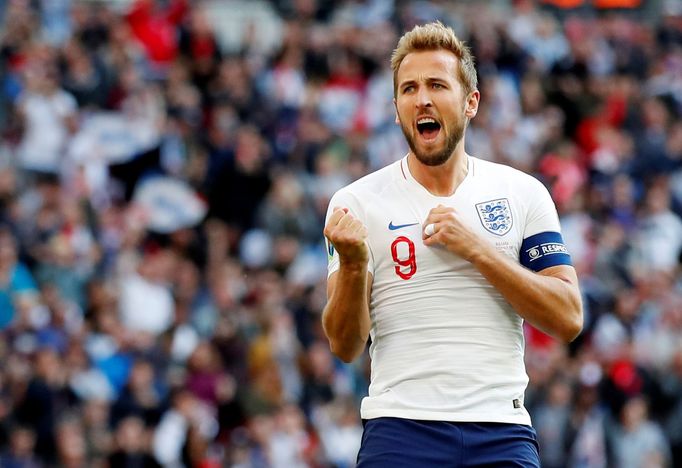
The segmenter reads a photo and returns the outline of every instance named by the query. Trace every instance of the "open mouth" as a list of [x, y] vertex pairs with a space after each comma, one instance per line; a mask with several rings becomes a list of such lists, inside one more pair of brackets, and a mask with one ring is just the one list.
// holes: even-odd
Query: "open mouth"
[[428, 140], [432, 140], [436, 138], [442, 126], [433, 118], [425, 117], [427, 118], [420, 118], [417, 122], [417, 129], [419, 133], [424, 139]]

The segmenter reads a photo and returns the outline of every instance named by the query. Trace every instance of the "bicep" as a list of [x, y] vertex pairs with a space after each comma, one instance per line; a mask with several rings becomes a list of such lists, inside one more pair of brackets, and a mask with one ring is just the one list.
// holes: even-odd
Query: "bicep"
[[571, 265], [563, 265], [559, 265], [551, 266], [537, 272], [539, 275], [557, 278], [567, 283], [572, 284], [576, 286], [578, 285], [578, 279], [577, 274], [575, 268]]
[[551, 266], [537, 272], [539, 275], [558, 279], [567, 284], [575, 301], [580, 299], [579, 282], [576, 270], [572, 265], [556, 265], [555, 266]]

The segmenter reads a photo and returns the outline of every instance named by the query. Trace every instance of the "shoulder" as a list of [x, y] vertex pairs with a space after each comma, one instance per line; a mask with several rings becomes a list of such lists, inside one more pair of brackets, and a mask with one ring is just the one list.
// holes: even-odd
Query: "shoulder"
[[333, 199], [338, 199], [355, 198], [361, 200], [368, 197], [380, 196], [387, 188], [391, 186], [395, 178], [396, 170], [400, 170], [398, 161], [376, 171], [366, 175], [361, 178], [342, 188], [335, 193]]
[[59, 89], [53, 96], [53, 100], [61, 105], [66, 106], [75, 107], [77, 106], [77, 102], [75, 98], [72, 94], [67, 91], [63, 89]]
[[498, 177], [502, 177], [507, 180], [521, 183], [534, 181], [540, 183], [534, 176], [508, 165], [489, 161], [479, 158], [471, 157], [474, 162], [474, 169], [478, 174], [479, 176]]
[[17, 262], [14, 270], [12, 276], [12, 287], [16, 290], [30, 289], [34, 289], [35, 285], [33, 277], [29, 269], [21, 262]]
[[485, 180], [490, 184], [506, 186], [521, 194], [535, 195], [549, 193], [542, 182], [532, 175], [507, 165], [493, 162], [473, 157], [475, 176]]

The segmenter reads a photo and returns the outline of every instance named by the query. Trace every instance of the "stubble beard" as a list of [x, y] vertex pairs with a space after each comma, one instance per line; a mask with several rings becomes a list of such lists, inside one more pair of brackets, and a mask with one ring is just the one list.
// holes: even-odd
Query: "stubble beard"
[[[446, 134], [445, 144], [442, 150], [433, 152], [421, 152], [417, 149], [416, 142], [416, 137], [413, 137], [409, 130], [401, 121], [401, 129], [409, 146], [411, 151], [415, 156], [419, 162], [427, 166], [435, 167], [443, 164], [448, 161], [453, 154], [457, 146], [463, 137], [465, 129], [465, 123], [457, 122], [454, 126], [453, 131]], [[441, 127], [441, 131], [445, 132], [445, 127]]]

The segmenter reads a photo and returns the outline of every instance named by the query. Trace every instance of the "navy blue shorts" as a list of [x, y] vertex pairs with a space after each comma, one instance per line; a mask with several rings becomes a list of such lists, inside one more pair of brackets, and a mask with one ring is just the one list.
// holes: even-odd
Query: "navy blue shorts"
[[535, 430], [529, 426], [517, 424], [425, 421], [396, 418], [379, 418], [364, 421], [364, 429], [357, 467], [361, 468], [432, 467], [442, 468], [491, 467], [509, 468], [516, 467], [540, 467], [537, 439]]

